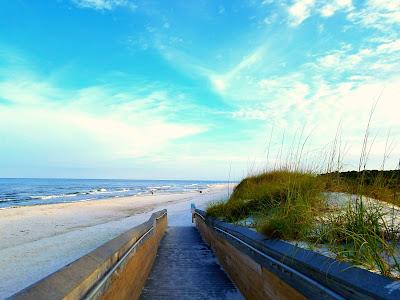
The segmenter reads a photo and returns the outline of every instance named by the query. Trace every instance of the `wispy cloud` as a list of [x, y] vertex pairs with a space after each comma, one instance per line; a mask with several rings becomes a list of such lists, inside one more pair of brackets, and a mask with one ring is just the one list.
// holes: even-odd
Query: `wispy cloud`
[[[174, 121], [170, 112], [180, 110], [175, 100], [173, 105], [170, 99], [175, 99], [180, 96], [167, 91], [157, 90], [138, 95], [132, 90], [115, 89], [109, 86], [93, 86], [79, 89], [67, 90], [56, 86], [52, 82], [42, 78], [25, 76], [21, 78], [16, 77], [10, 80], [0, 82], [0, 98], [7, 100], [7, 105], [0, 105], [0, 136], [15, 136], [13, 143], [3, 147], [2, 151], [24, 144], [34, 144], [40, 149], [47, 149], [45, 153], [52, 152], [53, 159], [61, 163], [67, 159], [63, 153], [49, 150], [55, 147], [69, 149], [69, 155], [92, 161], [107, 160], [148, 156], [162, 149], [174, 140], [198, 134], [207, 130], [207, 126], [181, 121]], [[80, 152], [82, 148], [86, 150]]]
[[[116, 160], [146, 161], [147, 166], [169, 164], [172, 171], [178, 165], [185, 169], [186, 162], [198, 169], [214, 169], [217, 160], [221, 167], [228, 159], [245, 163], [254, 149], [262, 151], [267, 125], [283, 129], [290, 135], [303, 126], [315, 130], [315, 144], [321, 146], [334, 134], [341, 119], [346, 136], [355, 145], [350, 149], [355, 154], [372, 101], [383, 91], [374, 121], [381, 131], [393, 126], [392, 134], [399, 134], [398, 101], [400, 78], [399, 2], [378, 0], [355, 1], [347, 0], [294, 0], [234, 2], [227, 1], [224, 5], [210, 1], [196, 3], [151, 1], [140, 6], [138, 18], [126, 18], [126, 9], [136, 9], [136, 0], [67, 0], [77, 7], [104, 13], [112, 11], [113, 18], [102, 18], [104, 34], [98, 34], [97, 14], [76, 14], [60, 25], [67, 30], [69, 22], [84, 22], [96, 38], [85, 41], [86, 34], [66, 31], [65, 40], [80, 41], [79, 48], [82, 58], [78, 58], [75, 46], [64, 47], [56, 54], [50, 44], [43, 53], [31, 52], [32, 57], [20, 58], [17, 51], [0, 48], [0, 133], [3, 141], [0, 153], [8, 152], [0, 157], [25, 157], [20, 145], [34, 145], [26, 150], [36, 154], [28, 157], [41, 157], [42, 162], [96, 162]], [[56, 70], [76, 59], [76, 64], [67, 74]], [[19, 38], [29, 43], [30, 34], [21, 29]], [[40, 30], [35, 29], [37, 40], [49, 44], [49, 36], [41, 39]], [[58, 5], [58, 14], [67, 7]], [[105, 58], [108, 64], [97, 64]], [[103, 47], [106, 40], [110, 47]]]
[[213, 87], [218, 93], [223, 94], [229, 88], [231, 88], [231, 86], [237, 78], [241, 76], [243, 71], [253, 66], [263, 58], [263, 54], [265, 50], [262, 46], [245, 57], [237, 64], [231, 69], [227, 72], [219, 74], [213, 71], [208, 71], [206, 74]]
[[319, 10], [320, 15], [324, 17], [328, 17], [332, 16], [338, 11], [342, 10], [349, 11], [353, 9], [352, 0], [337, 0], [335, 1], [330, 2], [332, 3], [325, 4], [320, 7]]
[[[398, 86], [400, 86], [400, 77], [396, 76], [386, 80], [365, 82], [361, 84], [344, 83], [333, 85], [323, 81], [318, 82], [318, 89], [312, 92], [309, 86], [302, 81], [290, 81], [286, 78], [274, 83], [275, 87], [286, 85], [290, 87], [275, 94], [273, 100], [263, 103], [259, 103], [250, 107], [242, 107], [232, 113], [233, 118], [250, 122], [261, 121], [281, 132], [285, 131], [287, 136], [293, 136], [299, 129], [303, 128], [307, 131], [312, 133], [309, 143], [310, 148], [322, 147], [335, 135], [338, 125], [342, 124], [342, 137], [349, 150], [345, 162], [350, 169], [356, 167], [356, 159], [360, 153], [365, 128], [370, 111], [376, 99], [380, 96], [377, 108], [373, 116], [372, 127], [374, 131], [372, 135], [376, 138], [371, 155], [371, 166], [376, 167], [383, 157], [386, 134], [390, 130], [394, 138], [399, 136], [400, 120], [397, 115], [397, 107], [399, 107]], [[392, 153], [389, 167], [396, 167], [400, 154], [400, 150], [398, 146]]]
[[[263, 132], [261, 128], [266, 124], [281, 130], [286, 130], [288, 135], [292, 135], [305, 125], [308, 131], [313, 131], [313, 141], [310, 147], [319, 147], [333, 137], [340, 122], [344, 128], [343, 135], [350, 148], [348, 167], [353, 167], [359, 153], [365, 125], [370, 110], [377, 96], [383, 91], [379, 107], [374, 117], [374, 124], [384, 134], [390, 128], [400, 128], [399, 120], [392, 108], [398, 106], [397, 92], [400, 80], [396, 71], [400, 63], [397, 40], [383, 40], [366, 47], [355, 48], [349, 45], [344, 45], [339, 49], [314, 57], [312, 63], [304, 63], [296, 70], [282, 74], [265, 76], [260, 71], [268, 62], [268, 53], [263, 46], [256, 49], [235, 64], [227, 72], [218, 72], [205, 67], [198, 60], [185, 55], [186, 71], [208, 79], [214, 91], [222, 97], [233, 109], [230, 116], [235, 120], [251, 123], [256, 130]], [[377, 148], [373, 148], [374, 162], [379, 161], [384, 150], [380, 148], [384, 143], [381, 138], [376, 138]], [[400, 155], [396, 149], [392, 155]], [[175, 63], [174, 56], [170, 56], [171, 61]]]
[[349, 20], [367, 27], [375, 28], [387, 32], [389, 28], [387, 26], [400, 25], [400, 2], [396, 0], [367, 0], [364, 5], [357, 10], [352, 11], [348, 16]]
[[369, 45], [369, 47], [362, 47], [356, 51], [350, 47], [332, 51], [318, 58], [315, 64], [318, 70], [321, 74], [325, 74], [322, 72], [335, 72], [335, 75], [344, 74], [346, 71], [347, 77], [356, 76], [367, 76], [376, 77], [378, 74], [380, 78], [395, 75], [400, 65], [400, 40], [386, 40]]
[[299, 25], [306, 19], [311, 15], [312, 9], [315, 6], [316, 2], [315, 0], [296, 0], [298, 1], [294, 1], [292, 5], [288, 7], [288, 11], [290, 18], [290, 24], [293, 26], [297, 26]]
[[82, 8], [89, 8], [99, 10], [112, 10], [118, 7], [123, 7], [127, 8], [131, 10], [135, 10], [138, 6], [136, 4], [128, 0], [72, 0], [75, 5]]
[[319, 15], [323, 17], [330, 17], [334, 15], [338, 11], [343, 10], [348, 11], [352, 9], [352, 0], [336, 0], [328, 2], [324, 1], [316, 0], [294, 0], [288, 8], [289, 22], [291, 26], [298, 26], [302, 23], [308, 18], [315, 14]]

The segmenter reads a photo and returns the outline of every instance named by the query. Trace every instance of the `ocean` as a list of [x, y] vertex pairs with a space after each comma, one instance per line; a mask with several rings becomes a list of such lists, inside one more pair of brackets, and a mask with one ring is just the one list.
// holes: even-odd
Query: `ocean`
[[0, 178], [0, 208], [6, 208], [10, 207], [61, 203], [91, 200], [98, 200], [108, 198], [156, 193], [178, 193], [186, 191], [198, 191], [206, 189], [210, 185], [224, 182], [218, 181], [198, 181], [176, 180], [125, 180], [103, 179], [10, 179]]

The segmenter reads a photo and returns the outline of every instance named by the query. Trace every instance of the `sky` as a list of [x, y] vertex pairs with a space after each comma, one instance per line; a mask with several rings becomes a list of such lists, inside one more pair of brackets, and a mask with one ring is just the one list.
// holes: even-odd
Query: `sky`
[[396, 0], [331, 0], [225, 0], [167, 1], [101, 0], [0, 0], [0, 177], [176, 179], [236, 179], [301, 157], [301, 164], [325, 165], [336, 144], [341, 156], [339, 165], [344, 169], [357, 169], [368, 121], [373, 111], [368, 132], [368, 168], [375, 168], [395, 168], [399, 162], [400, 112], [400, 2]]

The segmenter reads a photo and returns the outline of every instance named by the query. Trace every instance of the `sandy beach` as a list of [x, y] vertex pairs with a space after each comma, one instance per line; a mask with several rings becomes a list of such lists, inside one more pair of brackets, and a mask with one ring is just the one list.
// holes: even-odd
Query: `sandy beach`
[[35, 282], [78, 258], [125, 231], [147, 220], [152, 212], [165, 208], [168, 210], [169, 226], [186, 226], [191, 224], [190, 204], [195, 203], [197, 207], [204, 208], [208, 202], [219, 200], [226, 198], [228, 193], [228, 185], [214, 185], [201, 193], [196, 191], [168, 194], [161, 194], [115, 198], [99, 200], [47, 205], [41, 205], [4, 209], [0, 210], [0, 298], [4, 298]]

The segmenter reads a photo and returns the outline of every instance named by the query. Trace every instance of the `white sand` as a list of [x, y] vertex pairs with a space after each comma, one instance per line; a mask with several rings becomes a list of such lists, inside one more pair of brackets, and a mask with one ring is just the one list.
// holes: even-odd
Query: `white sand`
[[[400, 232], [400, 207], [389, 203], [368, 197], [362, 196], [363, 205], [367, 208], [370, 208], [380, 212], [382, 216], [382, 223], [384, 222], [386, 226], [395, 232]], [[355, 205], [356, 201], [360, 201], [360, 197], [356, 195], [344, 193], [330, 192], [326, 192], [325, 195], [329, 206], [335, 209], [335, 211], [330, 211], [329, 214], [342, 214], [348, 205]], [[301, 248], [312, 250], [328, 257], [335, 259], [337, 255], [331, 251], [329, 245], [319, 244], [317, 245], [302, 241], [286, 241]], [[392, 257], [390, 257], [382, 253], [382, 258], [384, 258], [388, 264], [388, 265], [392, 267], [392, 275], [398, 277], [399, 275], [395, 268], [395, 263]], [[375, 273], [380, 273], [378, 269], [369, 269], [362, 265], [358, 265], [358, 267], [363, 268]], [[397, 262], [400, 260], [400, 255], [398, 251], [395, 254]]]
[[[400, 207], [389, 203], [372, 198], [366, 196], [362, 196], [362, 200], [365, 207], [369, 208], [374, 209], [382, 214], [382, 218], [387, 226], [391, 228], [397, 232], [400, 227]], [[357, 200], [360, 201], [358, 195], [349, 194], [345, 193], [329, 192], [325, 194], [329, 205], [339, 210], [340, 211], [346, 208], [349, 203], [353, 205], [355, 204]]]
[[94, 249], [125, 231], [147, 220], [153, 212], [164, 208], [168, 210], [169, 226], [187, 226], [191, 224], [190, 203], [195, 203], [197, 207], [204, 208], [208, 202], [227, 198], [228, 189], [226, 185], [216, 185], [201, 193], [195, 191], [176, 194], [165, 194], [127, 197], [81, 202], [23, 207], [0, 210], [0, 298], [4, 298], [35, 282]]

